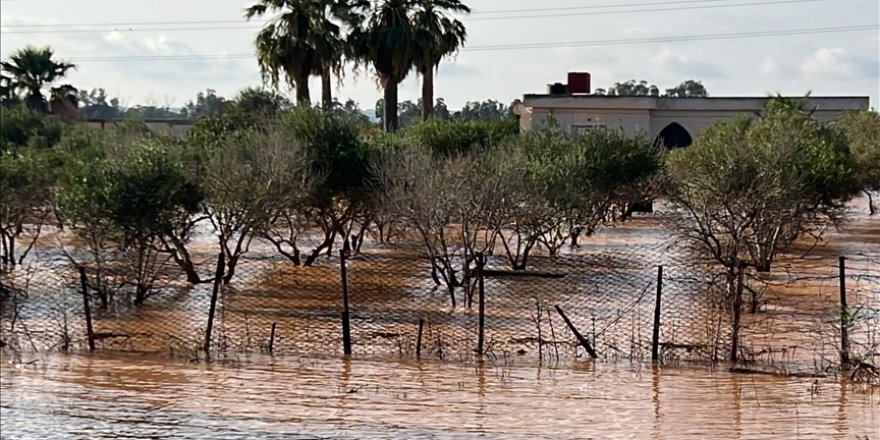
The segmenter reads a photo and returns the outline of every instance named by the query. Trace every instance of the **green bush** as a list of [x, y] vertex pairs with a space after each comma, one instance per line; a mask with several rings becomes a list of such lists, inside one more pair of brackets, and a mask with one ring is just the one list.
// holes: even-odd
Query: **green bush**
[[285, 136], [297, 141], [307, 157], [312, 173], [324, 176], [324, 182], [318, 193], [319, 198], [342, 196], [354, 196], [363, 192], [370, 178], [370, 145], [361, 135], [359, 126], [349, 118], [342, 118], [332, 113], [312, 108], [298, 107], [283, 115], [279, 121], [277, 129]]
[[28, 146], [43, 147], [52, 147], [60, 140], [67, 124], [55, 116], [41, 113], [22, 105], [13, 107], [0, 107], [0, 151], [4, 151], [12, 148]]
[[445, 121], [433, 119], [413, 125], [403, 134], [418, 144], [428, 148], [436, 156], [455, 156], [465, 154], [475, 150], [486, 150], [496, 147], [505, 140], [518, 133], [518, 127], [515, 120], [511, 119], [489, 120], [449, 120]]
[[869, 190], [880, 191], [880, 114], [872, 110], [867, 110], [856, 112], [849, 112], [844, 115], [839, 122], [839, 126], [846, 137], [851, 152], [859, 168], [859, 179], [864, 187]]

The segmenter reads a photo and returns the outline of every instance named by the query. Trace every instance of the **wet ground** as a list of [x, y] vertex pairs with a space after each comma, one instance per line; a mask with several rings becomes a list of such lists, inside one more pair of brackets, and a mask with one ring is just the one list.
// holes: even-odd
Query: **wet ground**
[[231, 363], [190, 363], [165, 357], [134, 355], [24, 355], [20, 359], [4, 353], [0, 358], [0, 437], [13, 439], [145, 438], [236, 439], [398, 439], [542, 439], [880, 439], [880, 389], [828, 379], [779, 378], [761, 375], [741, 375], [698, 367], [655, 368], [642, 364], [630, 365], [582, 362], [573, 368], [487, 367], [427, 361], [344, 360], [337, 358], [258, 357]]

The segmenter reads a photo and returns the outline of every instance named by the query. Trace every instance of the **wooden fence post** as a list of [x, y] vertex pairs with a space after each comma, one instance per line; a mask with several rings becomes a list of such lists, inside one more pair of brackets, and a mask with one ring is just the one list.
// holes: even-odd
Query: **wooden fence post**
[[219, 293], [220, 286], [223, 281], [223, 277], [225, 269], [225, 257], [221, 251], [218, 258], [210, 306], [205, 338], [204, 349], [206, 356], [210, 356], [210, 348], [212, 337], [213, 323], [215, 315], [216, 305]]
[[845, 263], [846, 257], [840, 255], [839, 260], [839, 284], [840, 306], [840, 317], [841, 337], [840, 356], [842, 368], [847, 368], [850, 362], [849, 353], [848, 328], [850, 321], [847, 302], [846, 289], [846, 265]]
[[340, 252], [341, 278], [341, 282], [343, 298], [342, 326], [344, 355], [349, 356], [352, 354], [350, 327], [349, 302], [349, 295], [347, 278], [346, 255], [345, 251]]
[[658, 266], [656, 286], [656, 298], [654, 314], [654, 323], [652, 339], [652, 351], [651, 355], [652, 361], [657, 361], [659, 358], [659, 347], [661, 308], [662, 282], [663, 282], [663, 265]]
[[555, 305], [555, 309], [562, 318], [570, 330], [575, 336], [581, 345], [587, 352], [592, 359], [596, 359], [598, 357], [597, 354], [590, 343], [577, 329], [571, 322], [560, 307], [559, 305]]
[[79, 270], [84, 306], [84, 310], [86, 321], [88, 343], [90, 352], [95, 351], [95, 343], [90, 304], [90, 300], [86, 272], [84, 267], [80, 265]]

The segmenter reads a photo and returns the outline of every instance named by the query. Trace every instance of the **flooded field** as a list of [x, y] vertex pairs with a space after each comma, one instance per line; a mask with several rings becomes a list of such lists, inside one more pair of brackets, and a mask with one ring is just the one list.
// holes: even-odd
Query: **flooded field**
[[[715, 302], [717, 286], [665, 248], [669, 238], [655, 218], [639, 218], [586, 239], [561, 260], [534, 259], [535, 268], [567, 274], [560, 279], [486, 279], [485, 363], [476, 363], [478, 315], [459, 289], [457, 307], [451, 307], [448, 293], [432, 283], [426, 262], [398, 249], [373, 245], [347, 263], [354, 357], [343, 360], [340, 316], [342, 301], [338, 258], [330, 258], [311, 268], [295, 268], [259, 247], [242, 263], [232, 284], [220, 288], [211, 347], [215, 362], [201, 362], [212, 285], [189, 286], [172, 279], [140, 307], [120, 301], [106, 308], [92, 306], [97, 352], [88, 356], [82, 293], [77, 272], [53, 254], [51, 234], [41, 239], [33, 266], [19, 270], [27, 294], [0, 304], [0, 341], [7, 345], [0, 353], [0, 437], [12, 439], [145, 438], [244, 439], [422, 439], [571, 439], [825, 439], [880, 440], [880, 388], [875, 380], [852, 381], [838, 370], [840, 342], [839, 257], [846, 256], [850, 353], [856, 361], [880, 366], [880, 218], [855, 214], [841, 231], [829, 231], [820, 243], [803, 242], [777, 260], [771, 273], [749, 277], [740, 333], [740, 365], [751, 374], [729, 373], [730, 309]], [[650, 357], [657, 265], [664, 265], [660, 338], [662, 367], [643, 362]], [[591, 362], [552, 308], [559, 304], [595, 346], [601, 359]], [[210, 237], [199, 237], [204, 245], [202, 273], [211, 273]], [[416, 358], [420, 321], [425, 321], [420, 360]], [[264, 355], [273, 343], [275, 356]]]
[[[664, 361], [723, 360], [731, 356], [732, 306], [723, 300], [723, 280], [670, 246], [670, 238], [659, 219], [646, 216], [603, 230], [557, 259], [536, 255], [529, 261], [533, 270], [559, 274], [560, 278], [485, 279], [484, 354], [501, 365], [583, 357], [583, 351], [554, 308], [559, 305], [605, 360], [646, 360], [651, 354], [658, 266], [664, 265], [659, 338]], [[839, 363], [840, 343], [839, 257], [846, 257], [846, 288], [852, 318], [847, 328], [852, 357], [876, 365], [880, 364], [880, 217], [869, 217], [858, 204], [844, 229], [828, 231], [819, 243], [805, 240], [785, 255], [779, 255], [770, 274], [748, 274], [737, 356], [741, 359], [788, 371], [823, 372]], [[422, 356], [445, 360], [472, 361], [477, 347], [480, 322], [474, 297], [457, 288], [455, 308], [446, 289], [430, 280], [430, 264], [413, 247], [370, 244], [346, 263], [354, 355], [414, 357], [420, 346]], [[315, 267], [297, 267], [258, 245], [240, 262], [231, 284], [219, 287], [211, 349], [224, 353], [256, 353], [295, 354], [339, 355], [342, 351], [341, 317], [343, 302], [339, 258], [321, 258]], [[137, 307], [120, 296], [105, 309], [92, 292], [92, 314], [97, 350], [166, 353], [187, 358], [198, 358], [204, 343], [213, 285], [188, 285], [170, 266], [171, 275], [156, 284], [156, 294]], [[27, 293], [0, 303], [0, 341], [18, 351], [83, 350], [88, 345], [79, 275], [67, 261], [54, 259], [51, 232], [41, 239], [32, 266], [16, 269], [7, 283]], [[199, 235], [200, 273], [211, 273], [210, 235]], [[488, 256], [489, 269], [507, 269], [504, 257]]]
[[[338, 358], [258, 357], [239, 363], [192, 363], [160, 357], [133, 355], [47, 355], [17, 359], [0, 355], [0, 433], [4, 439], [78, 439], [82, 438], [197, 439], [471, 439], [875, 439], [880, 438], [880, 389], [843, 381], [783, 378], [760, 375], [739, 375], [698, 367], [674, 368], [583, 362], [573, 368], [487, 367], [427, 361], [342, 360]], [[33, 362], [25, 366], [9, 362]]]

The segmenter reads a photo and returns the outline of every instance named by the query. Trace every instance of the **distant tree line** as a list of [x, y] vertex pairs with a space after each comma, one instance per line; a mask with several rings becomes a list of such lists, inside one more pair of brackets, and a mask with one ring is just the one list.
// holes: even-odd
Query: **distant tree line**
[[665, 97], [676, 97], [680, 98], [693, 97], [709, 97], [708, 91], [700, 81], [690, 79], [683, 82], [675, 87], [666, 89], [662, 96], [659, 87], [644, 80], [636, 80], [634, 79], [623, 82], [617, 82], [607, 89], [602, 88], [598, 88], [593, 91], [593, 95], [622, 96], [642, 96]]

